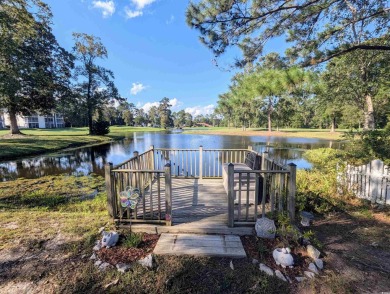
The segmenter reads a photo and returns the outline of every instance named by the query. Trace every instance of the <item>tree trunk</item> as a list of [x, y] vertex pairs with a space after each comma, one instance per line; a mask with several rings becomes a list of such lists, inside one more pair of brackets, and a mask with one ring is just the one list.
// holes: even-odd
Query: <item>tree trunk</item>
[[374, 112], [372, 99], [371, 95], [367, 94], [365, 97], [366, 107], [364, 114], [365, 121], [364, 122], [364, 130], [373, 130], [375, 129]]
[[336, 118], [334, 115], [332, 118], [331, 128], [330, 132], [333, 133], [335, 132], [336, 122]]
[[21, 133], [17, 124], [17, 120], [15, 111], [12, 109], [9, 110], [10, 124], [10, 132], [12, 135], [17, 134], [21, 134]]
[[271, 132], [272, 132], [272, 128], [271, 115], [271, 111], [268, 111], [268, 131]]
[[92, 127], [93, 123], [92, 113], [90, 109], [88, 109], [88, 121], [89, 135], [93, 135]]

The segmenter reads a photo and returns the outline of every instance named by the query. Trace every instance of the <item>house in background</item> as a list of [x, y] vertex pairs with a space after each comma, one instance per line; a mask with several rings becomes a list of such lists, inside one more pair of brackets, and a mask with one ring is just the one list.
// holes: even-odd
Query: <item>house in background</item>
[[5, 127], [4, 120], [4, 116], [2, 112], [0, 112], [0, 129], [6, 128]]
[[[64, 120], [62, 115], [53, 112], [49, 115], [33, 114], [29, 116], [17, 115], [17, 123], [19, 128], [64, 128], [65, 126]], [[8, 113], [0, 114], [0, 128], [5, 128], [10, 126], [10, 119]]]

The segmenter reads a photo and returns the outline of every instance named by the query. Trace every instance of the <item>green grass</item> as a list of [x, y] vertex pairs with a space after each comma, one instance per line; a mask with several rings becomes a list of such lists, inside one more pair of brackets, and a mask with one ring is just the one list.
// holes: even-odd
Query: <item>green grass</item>
[[1, 136], [9, 134], [9, 130], [0, 130], [0, 149], [2, 150], [0, 154], [0, 160], [11, 160], [16, 158], [47, 153], [69, 148], [73, 148], [93, 144], [98, 144], [108, 142], [111, 140], [123, 138], [127, 133], [151, 131], [161, 131], [161, 129], [155, 128], [131, 127], [112, 126], [110, 128], [111, 132], [106, 136], [88, 136], [88, 128], [75, 128], [53, 129], [23, 129], [22, 131], [26, 136], [22, 138], [20, 137], [3, 139]]
[[[234, 271], [229, 267], [230, 259], [189, 257], [172, 257], [156, 256], [157, 266], [153, 269], [145, 269], [136, 264], [129, 273], [121, 274], [115, 268], [100, 272], [89, 259], [95, 242], [99, 237], [98, 229], [104, 225], [108, 231], [114, 229], [107, 214], [106, 197], [104, 190], [104, 178], [97, 176], [82, 177], [64, 176], [49, 176], [33, 180], [21, 179], [0, 184], [0, 254], [3, 258], [10, 252], [24, 251], [23, 257], [14, 262], [14, 257], [4, 264], [5, 271], [0, 272], [0, 279], [4, 288], [8, 283], [26, 282], [41, 287], [32, 292], [79, 293], [247, 293], [289, 293], [289, 285], [273, 277], [269, 277], [259, 271], [258, 267], [247, 259], [233, 260]], [[97, 189], [99, 193], [96, 198], [83, 200], [83, 196]], [[48, 244], [53, 244], [53, 240], [63, 240], [60, 244], [53, 249], [47, 248]], [[140, 238], [129, 238], [131, 244], [123, 244], [135, 247]], [[119, 280], [107, 289], [104, 287], [116, 280]], [[57, 197], [62, 201], [52, 202]]]
[[240, 128], [214, 127], [195, 127], [193, 128], [185, 128], [184, 132], [188, 134], [205, 134], [228, 135], [251, 136], [266, 136], [289, 137], [316, 138], [335, 140], [339, 140], [343, 139], [343, 134], [348, 131], [345, 129], [338, 129], [333, 133], [326, 129], [298, 129], [294, 128], [288, 129], [280, 129], [277, 132], [274, 128], [272, 133], [269, 133], [267, 129], [263, 128], [247, 128], [245, 132]]

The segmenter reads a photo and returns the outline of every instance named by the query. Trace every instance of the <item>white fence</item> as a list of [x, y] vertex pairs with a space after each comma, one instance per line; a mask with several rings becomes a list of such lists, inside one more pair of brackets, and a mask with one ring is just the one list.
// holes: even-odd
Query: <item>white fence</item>
[[370, 200], [372, 203], [385, 204], [390, 204], [390, 171], [389, 166], [387, 166], [380, 160], [374, 160], [365, 165], [359, 166], [346, 165], [344, 177], [342, 180], [339, 174], [339, 181], [344, 182], [349, 191], [353, 192], [357, 197]]

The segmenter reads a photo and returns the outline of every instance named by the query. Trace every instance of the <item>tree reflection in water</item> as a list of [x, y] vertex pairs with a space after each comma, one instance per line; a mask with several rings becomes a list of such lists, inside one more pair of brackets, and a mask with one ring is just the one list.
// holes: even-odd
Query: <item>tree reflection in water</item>
[[259, 152], [267, 151], [270, 157], [281, 163], [286, 164], [293, 162], [300, 168], [310, 168], [310, 164], [301, 157], [304, 151], [310, 149], [329, 147], [338, 149], [342, 149], [345, 144], [338, 142], [334, 142], [327, 140], [308, 138], [271, 137], [253, 136], [231, 136], [171, 133], [154, 133], [141, 132], [128, 134], [124, 140], [118, 141], [96, 146], [86, 147], [51, 155], [40, 156], [0, 163], [0, 180], [4, 181], [15, 179], [19, 177], [28, 178], [36, 178], [47, 175], [69, 174], [78, 175], [87, 175], [92, 173], [104, 175], [104, 166], [107, 162], [120, 163], [131, 157], [134, 151], [144, 152], [152, 145], [163, 148], [198, 148], [201, 144], [205, 148], [216, 148], [220, 149], [245, 148], [249, 145], [253, 146], [253, 149]]

